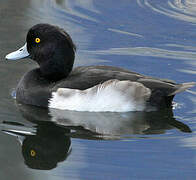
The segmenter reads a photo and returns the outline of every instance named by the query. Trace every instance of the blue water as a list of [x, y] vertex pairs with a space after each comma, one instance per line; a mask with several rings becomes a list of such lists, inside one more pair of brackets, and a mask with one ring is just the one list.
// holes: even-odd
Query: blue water
[[122, 0], [118, 1], [110, 0], [84, 0], [20, 0], [16, 1], [6, 0], [0, 1], [0, 61], [0, 131], [0, 179], [11, 180], [17, 178], [22, 180], [45, 179], [49, 180], [74, 179], [104, 180], [161, 179], [196, 179], [196, 128], [195, 124], [196, 110], [196, 87], [177, 95], [174, 100], [175, 104], [173, 111], [163, 111], [155, 113], [81, 113], [54, 111], [50, 112], [35, 108], [18, 105], [12, 95], [17, 84], [23, 74], [37, 65], [29, 59], [9, 62], [3, 59], [6, 54], [20, 47], [24, 44], [27, 31], [33, 25], [41, 22], [59, 25], [65, 29], [72, 37], [77, 47], [75, 66], [86, 65], [109, 65], [121, 67], [147, 75], [170, 79], [180, 82], [190, 82], [195, 81], [196, 67], [196, 0]]

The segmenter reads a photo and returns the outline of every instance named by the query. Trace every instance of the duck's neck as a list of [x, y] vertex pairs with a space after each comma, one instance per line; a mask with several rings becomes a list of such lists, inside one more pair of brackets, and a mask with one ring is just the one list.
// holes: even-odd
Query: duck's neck
[[75, 55], [74, 57], [74, 52], [69, 51], [67, 52], [62, 52], [61, 49], [57, 49], [54, 54], [46, 59], [45, 59], [41, 62], [39, 62], [41, 75], [42, 76], [48, 80], [51, 81], [58, 81], [62, 79], [67, 77], [70, 73], [72, 71]]

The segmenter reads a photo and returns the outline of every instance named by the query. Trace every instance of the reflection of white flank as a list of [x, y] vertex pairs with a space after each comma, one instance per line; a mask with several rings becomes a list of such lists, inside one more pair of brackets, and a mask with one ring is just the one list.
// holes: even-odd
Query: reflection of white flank
[[119, 33], [133, 36], [142, 38], [144, 36], [137, 34], [128, 32], [119, 30], [118, 29], [108, 28], [109, 32], [110, 31]]
[[106, 138], [114, 138], [115, 136], [115, 140], [119, 135], [132, 134], [144, 134], [144, 131], [149, 128], [149, 124], [146, 122], [145, 118], [146, 118], [145, 114], [137, 112], [122, 113], [102, 112], [98, 112], [94, 113], [90, 112], [85, 112], [69, 111], [54, 109], [48, 109], [50, 110], [50, 114], [52, 117], [52, 121], [59, 125], [68, 126], [76, 126], [74, 127], [80, 126], [87, 130], [89, 130], [95, 133], [102, 135], [109, 135], [111, 136]]
[[138, 5], [141, 7], [145, 7], [149, 8], [158, 13], [163, 14], [170, 17], [181, 20], [193, 23], [196, 23], [196, 1], [194, 0], [168, 0], [168, 1], [166, 4], [164, 0], [163, 3], [160, 3], [160, 0], [157, 4], [153, 3], [157, 1], [155, 1], [153, 2], [149, 0], [137, 0]]

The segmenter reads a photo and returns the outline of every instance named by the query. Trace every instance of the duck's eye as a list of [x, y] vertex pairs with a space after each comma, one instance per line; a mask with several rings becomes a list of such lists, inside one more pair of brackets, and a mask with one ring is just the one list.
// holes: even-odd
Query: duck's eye
[[36, 38], [35, 41], [36, 43], [40, 43], [41, 39], [40, 41], [40, 38]]
[[36, 155], [36, 151], [32, 149], [31, 151], [30, 149], [30, 155], [33, 157], [37, 156]]

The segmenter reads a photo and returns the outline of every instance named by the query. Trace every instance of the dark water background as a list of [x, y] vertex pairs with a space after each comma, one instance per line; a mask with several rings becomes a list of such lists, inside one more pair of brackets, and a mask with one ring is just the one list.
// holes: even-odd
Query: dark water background
[[24, 44], [27, 31], [33, 25], [41, 22], [55, 24], [64, 28], [72, 37], [78, 49], [75, 66], [84, 65], [110, 65], [122, 67], [148, 75], [165, 78], [172, 79], [178, 82], [184, 82], [195, 81], [196, 67], [196, 0], [121, 0], [117, 1], [111, 0], [54, 0], [0, 0], [0, 6], [0, 131], [0, 180], [7, 180], [18, 179], [22, 180], [45, 179], [49, 180], [74, 179], [104, 180], [155, 179], [196, 179], [196, 173], [196, 94], [194, 87], [190, 91], [182, 93], [175, 97], [175, 107], [173, 111], [166, 111], [151, 113], [127, 113], [123, 114], [107, 113], [80, 113], [51, 111], [50, 116], [43, 110], [17, 105], [12, 94], [19, 80], [24, 73], [37, 65], [29, 59], [18, 61], [4, 61], [4, 55], [20, 47]]

